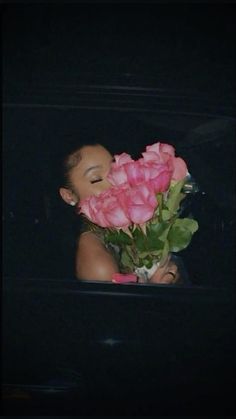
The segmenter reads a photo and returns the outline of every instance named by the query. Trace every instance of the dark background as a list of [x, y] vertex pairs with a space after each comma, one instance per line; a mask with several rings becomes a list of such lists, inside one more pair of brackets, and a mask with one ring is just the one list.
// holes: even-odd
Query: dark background
[[[4, 273], [3, 326], [3, 394], [6, 414], [36, 414], [126, 413], [161, 413], [232, 413], [235, 409], [233, 390], [235, 386], [235, 304], [233, 290], [235, 274], [235, 13], [234, 5], [212, 4], [60, 4], [11, 4], [2, 5], [3, 95], [3, 269]], [[158, 140], [175, 145], [176, 153], [186, 159], [190, 171], [200, 186], [200, 192], [187, 200], [186, 214], [192, 213], [199, 223], [199, 229], [188, 248], [181, 253], [193, 287], [141, 286], [85, 283], [74, 280], [74, 248], [80, 220], [58, 197], [57, 160], [68, 144], [84, 142], [95, 138], [116, 153], [126, 151], [136, 156], [148, 145]]]
[[57, 191], [56, 164], [58, 155], [67, 142], [83, 142], [95, 137], [114, 152], [127, 151], [134, 155], [156, 140], [174, 144], [177, 154], [185, 158], [192, 174], [199, 183], [202, 192], [194, 197], [191, 210], [200, 223], [200, 228], [188, 249], [182, 253], [194, 284], [223, 285], [232, 284], [234, 276], [235, 146], [235, 15], [233, 4], [146, 4], [34, 4], [2, 5], [3, 51], [3, 182], [4, 274], [8, 276], [27, 277], [73, 278], [73, 258], [78, 219], [59, 199]]

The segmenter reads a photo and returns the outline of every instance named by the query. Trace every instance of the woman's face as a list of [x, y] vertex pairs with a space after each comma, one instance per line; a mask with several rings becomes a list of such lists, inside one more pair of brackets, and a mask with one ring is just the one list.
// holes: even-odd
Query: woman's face
[[77, 200], [81, 200], [89, 196], [93, 195], [97, 195], [112, 186], [111, 185], [106, 178], [109, 172], [111, 164], [113, 160], [112, 156], [103, 146], [99, 145], [95, 145], [93, 146], [85, 146], [80, 150], [80, 154], [81, 158], [79, 162], [75, 167], [71, 169], [69, 176], [70, 182], [73, 188], [73, 194], [76, 196]]

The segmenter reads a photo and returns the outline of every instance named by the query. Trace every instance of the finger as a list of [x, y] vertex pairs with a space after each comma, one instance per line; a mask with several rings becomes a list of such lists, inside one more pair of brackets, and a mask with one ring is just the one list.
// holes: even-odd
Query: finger
[[173, 262], [171, 261], [165, 268], [165, 273], [172, 272], [173, 274], [177, 274], [178, 270], [178, 269], [177, 265]]
[[[170, 259], [169, 257], [165, 264], [161, 266], [159, 265], [158, 269], [156, 271], [150, 279], [150, 282], [159, 283], [170, 283], [175, 282], [175, 279], [177, 275], [178, 273], [178, 268], [176, 264], [172, 261], [168, 260]], [[171, 274], [168, 273], [171, 272]], [[177, 276], [177, 278], [176, 281], [178, 278]]]
[[172, 274], [168, 273], [166, 273], [162, 278], [160, 282], [160, 283], [167, 284], [172, 284], [176, 283], [178, 279], [177, 275], [173, 276]]
[[164, 274], [162, 279], [163, 283], [175, 283], [177, 282], [179, 278], [179, 274], [177, 266], [173, 263], [171, 263], [166, 270], [165, 274]]

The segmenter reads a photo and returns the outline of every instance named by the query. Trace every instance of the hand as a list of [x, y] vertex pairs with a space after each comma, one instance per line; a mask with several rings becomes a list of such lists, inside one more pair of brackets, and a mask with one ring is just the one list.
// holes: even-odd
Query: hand
[[159, 266], [155, 272], [152, 276], [149, 281], [149, 283], [166, 284], [174, 284], [179, 281], [180, 276], [177, 265], [172, 261], [171, 260], [171, 255], [169, 255], [165, 262]]

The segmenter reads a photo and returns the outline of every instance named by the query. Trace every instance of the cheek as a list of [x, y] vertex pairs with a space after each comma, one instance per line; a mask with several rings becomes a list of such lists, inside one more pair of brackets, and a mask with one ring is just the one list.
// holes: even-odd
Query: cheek
[[76, 192], [79, 199], [80, 200], [82, 200], [88, 197], [89, 196], [94, 194], [91, 188], [92, 185], [88, 184], [89, 185], [85, 185], [78, 187], [80, 188], [77, 188]]
[[102, 191], [103, 193], [104, 189], [102, 185], [102, 183], [98, 183], [96, 184], [91, 184], [89, 188], [88, 189], [88, 193], [91, 195], [93, 195], [98, 196]]
[[90, 196], [95, 195], [99, 195], [102, 191], [103, 190], [101, 186], [99, 188], [99, 184], [95, 184], [87, 183], [89, 184], [81, 185], [79, 186], [81, 187], [77, 187], [76, 192], [79, 199], [80, 200], [82, 200]]
[[72, 185], [73, 185], [72, 189], [73, 193], [79, 201], [80, 200], [85, 199], [87, 197], [88, 187], [87, 185], [83, 183], [73, 182]]
[[112, 186], [108, 181], [104, 180], [104, 181], [92, 184], [90, 182], [83, 184], [77, 185], [77, 187], [75, 190], [76, 193], [79, 200], [82, 200], [92, 195], [98, 196], [98, 195]]
[[103, 192], [110, 188], [112, 186], [105, 178], [103, 181], [95, 184], [91, 185], [93, 188], [92, 187], [93, 193], [94, 195], [98, 195]]

